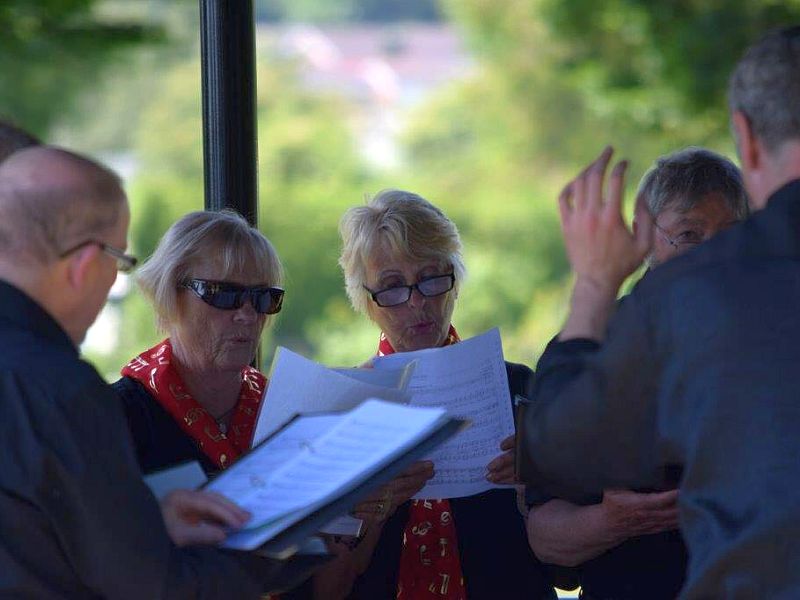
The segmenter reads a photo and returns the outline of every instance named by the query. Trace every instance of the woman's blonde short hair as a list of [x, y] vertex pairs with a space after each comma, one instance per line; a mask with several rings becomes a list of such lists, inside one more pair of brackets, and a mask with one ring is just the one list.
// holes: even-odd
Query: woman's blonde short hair
[[367, 264], [374, 252], [384, 249], [398, 256], [417, 262], [434, 260], [449, 263], [454, 270], [456, 291], [466, 274], [461, 252], [462, 246], [456, 225], [439, 209], [417, 194], [400, 190], [389, 189], [381, 191], [364, 205], [351, 208], [342, 216], [339, 229], [343, 244], [339, 263], [344, 275], [347, 294], [355, 310], [366, 314], [370, 293], [365, 289]]
[[159, 330], [166, 331], [179, 323], [178, 294], [180, 284], [193, 276], [193, 271], [199, 264], [212, 263], [221, 267], [219, 278], [223, 280], [235, 273], [248, 273], [269, 286], [280, 286], [283, 276], [283, 269], [278, 255], [270, 241], [257, 229], [249, 224], [245, 218], [233, 211], [225, 210], [220, 212], [200, 211], [189, 213], [173, 224], [164, 235], [153, 253], [138, 271], [136, 277], [139, 287], [155, 309]]

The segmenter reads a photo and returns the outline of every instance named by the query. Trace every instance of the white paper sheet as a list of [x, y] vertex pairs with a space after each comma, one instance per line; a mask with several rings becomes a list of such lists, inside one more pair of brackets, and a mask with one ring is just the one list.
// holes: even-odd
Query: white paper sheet
[[394, 369], [387, 368], [379, 370], [371, 368], [334, 368], [332, 371], [349, 377], [368, 384], [401, 390], [406, 390], [413, 371], [413, 364], [410, 368], [406, 366], [400, 368]]
[[[344, 411], [355, 407], [368, 398], [378, 398], [395, 403], [408, 403], [408, 397], [403, 389], [409, 379], [402, 366], [396, 369], [389, 378], [365, 375], [358, 379], [351, 373], [341, 373], [305, 358], [283, 347], [279, 347], [276, 353], [265, 398], [258, 416], [252, 445], [257, 445], [288, 421], [293, 415]], [[399, 387], [388, 387], [374, 383], [376, 381], [391, 381]]]
[[[276, 436], [278, 452], [273, 452], [272, 439], [244, 457], [208, 485], [206, 489], [221, 493], [252, 513], [253, 517], [247, 528], [231, 535], [222, 545], [230, 548], [253, 549], [339, 494], [344, 487], [356, 485], [368, 479], [388, 460], [405, 452], [437, 426], [446, 413], [443, 409], [417, 409], [378, 400], [368, 400], [342, 417], [326, 417], [337, 421], [328, 421], [325, 432], [309, 443], [306, 437], [305, 417], [301, 417]], [[286, 451], [288, 446], [290, 456], [276, 467], [275, 454]], [[316, 423], [310, 429], [318, 428], [322, 416], [309, 418]]]
[[168, 494], [173, 491], [180, 489], [195, 489], [204, 484], [208, 480], [198, 461], [190, 461], [179, 465], [150, 474], [144, 477], [145, 484], [149, 487], [158, 500], [160, 501]]
[[486, 480], [486, 465], [501, 454], [499, 444], [505, 438], [515, 433], [515, 428], [499, 331], [495, 328], [483, 334], [446, 347], [389, 355], [375, 359], [374, 368], [379, 370], [385, 368], [396, 369], [413, 360], [416, 364], [408, 388], [413, 406], [443, 406], [450, 416], [469, 419], [472, 425], [441, 446], [428, 458], [434, 462], [435, 477], [414, 497], [420, 499], [451, 498], [477, 494], [498, 486]]

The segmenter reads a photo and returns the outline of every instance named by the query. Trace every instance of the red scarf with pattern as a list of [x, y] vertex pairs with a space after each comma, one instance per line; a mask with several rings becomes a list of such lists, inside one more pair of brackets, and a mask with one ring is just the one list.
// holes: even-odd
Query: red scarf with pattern
[[238, 400], [226, 432], [221, 431], [215, 419], [193, 398], [172, 362], [173, 352], [170, 340], [167, 339], [130, 361], [121, 371], [122, 375], [139, 381], [155, 399], [173, 418], [185, 433], [195, 441], [204, 454], [223, 470], [250, 448], [259, 407], [266, 385], [266, 377], [254, 368], [247, 366], [241, 372], [242, 384]]
[[[397, 600], [427, 600], [431, 599], [466, 600], [466, 594], [459, 556], [456, 529], [449, 501], [445, 500], [412, 500], [409, 509], [409, 517], [403, 533], [403, 545], [400, 559], [397, 596]], [[392, 354], [396, 351], [382, 332], [379, 343], [378, 356]], [[441, 346], [447, 346], [461, 340], [451, 324], [446, 341]]]

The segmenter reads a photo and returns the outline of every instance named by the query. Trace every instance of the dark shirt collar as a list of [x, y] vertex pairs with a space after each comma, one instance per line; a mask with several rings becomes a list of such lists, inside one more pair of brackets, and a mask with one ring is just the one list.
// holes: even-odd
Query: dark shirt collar
[[767, 208], [774, 207], [778, 207], [789, 204], [797, 204], [800, 209], [800, 205], [797, 201], [800, 196], [800, 178], [789, 181], [770, 195], [766, 205]]
[[29, 331], [38, 336], [46, 339], [50, 342], [70, 349], [77, 355], [78, 349], [64, 330], [37, 302], [18, 288], [0, 279], [0, 325]]

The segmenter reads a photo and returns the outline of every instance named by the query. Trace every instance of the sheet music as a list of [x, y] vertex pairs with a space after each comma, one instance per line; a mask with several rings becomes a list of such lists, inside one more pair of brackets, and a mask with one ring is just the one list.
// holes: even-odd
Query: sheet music
[[428, 458], [434, 462], [435, 477], [414, 497], [418, 499], [451, 498], [472, 495], [500, 486], [486, 481], [486, 466], [501, 453], [499, 445], [502, 440], [515, 433], [514, 422], [499, 330], [495, 328], [481, 335], [446, 347], [389, 355], [375, 359], [374, 368], [379, 370], [385, 368], [396, 369], [414, 359], [417, 363], [408, 388], [412, 406], [443, 406], [450, 416], [469, 419], [472, 425], [438, 448]]
[[335, 372], [368, 384], [401, 390], [406, 390], [411, 376], [413, 372], [413, 363], [409, 363], [409, 365], [394, 369], [387, 368], [378, 370], [371, 368], [339, 368], [331, 369]]
[[206, 482], [207, 478], [198, 461], [190, 461], [179, 465], [152, 473], [144, 477], [145, 484], [150, 488], [156, 498], [160, 501], [171, 492], [180, 489], [195, 489]]
[[395, 403], [408, 403], [404, 387], [387, 387], [371, 383], [375, 381], [392, 381], [405, 387], [408, 377], [403, 373], [404, 367], [400, 367], [388, 378], [372, 376], [370, 381], [365, 381], [370, 375], [364, 375], [359, 378], [330, 369], [280, 346], [276, 353], [268, 387], [256, 423], [253, 445], [257, 445], [278, 429], [296, 414], [339, 412], [353, 408], [368, 398], [378, 398]]
[[[251, 549], [305, 516], [341, 492], [342, 488], [364, 482], [386, 461], [405, 452], [437, 426], [445, 415], [444, 409], [428, 408], [412, 408], [379, 400], [368, 400], [348, 413], [324, 424], [319, 416], [309, 418], [317, 423], [306, 429], [304, 422], [308, 417], [301, 417], [275, 437], [278, 452], [286, 452], [282, 465], [276, 465], [271, 439], [241, 459], [205, 488], [226, 496], [254, 515], [245, 530], [232, 534], [222, 545], [233, 548]], [[314, 428], [326, 430], [309, 444], [305, 434]]]

